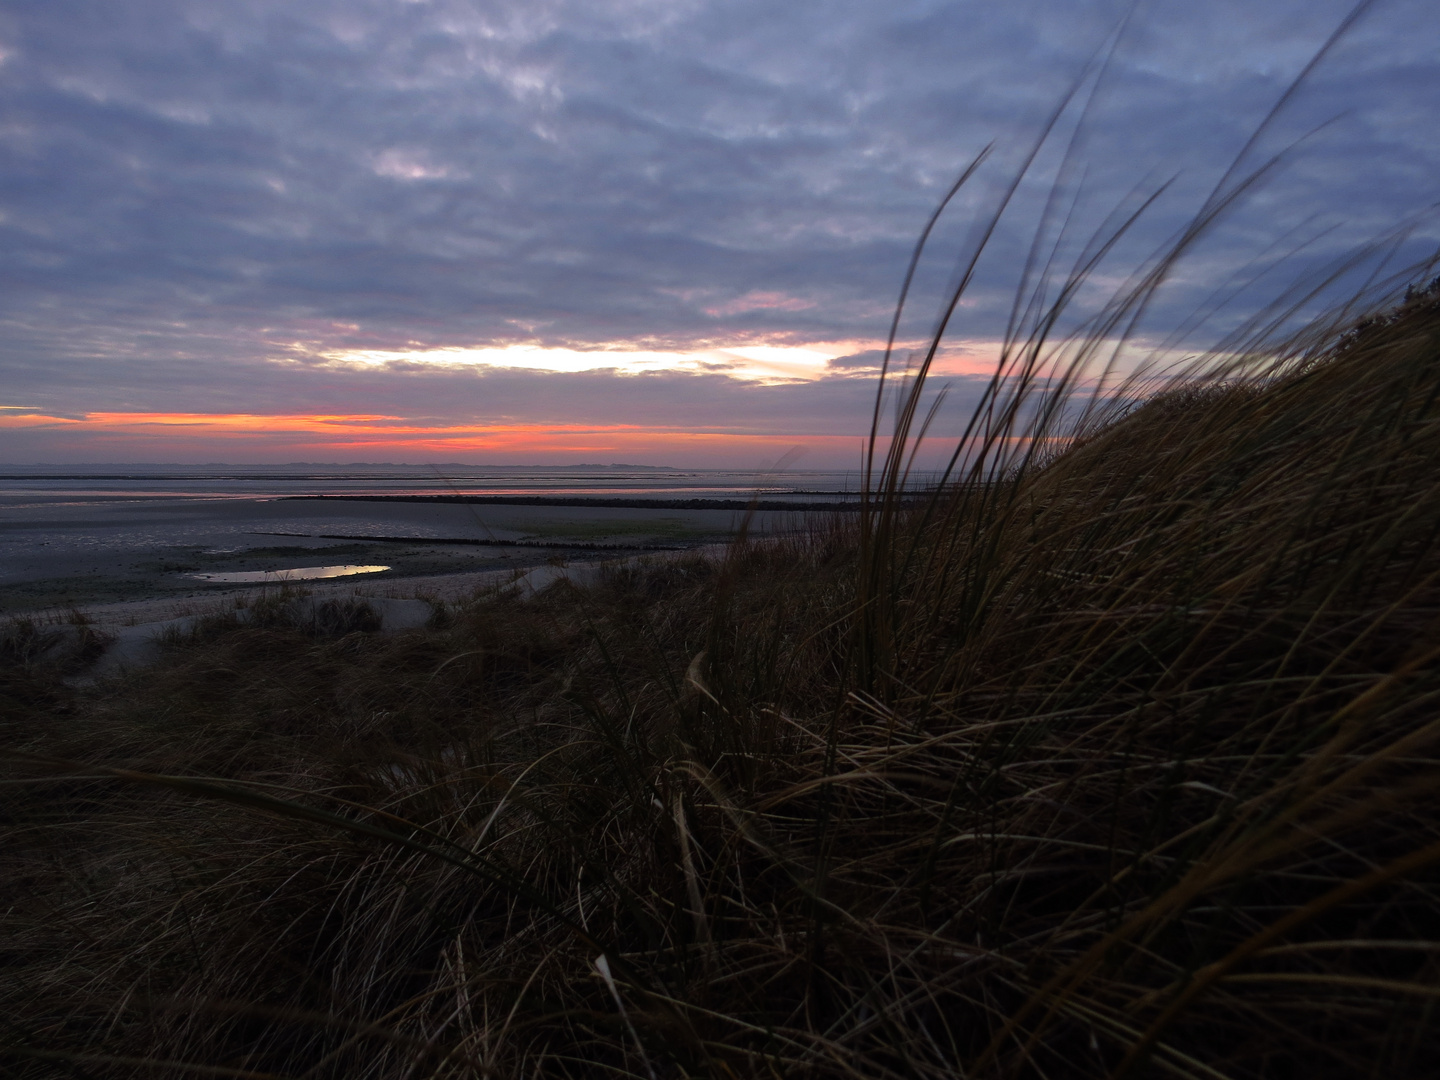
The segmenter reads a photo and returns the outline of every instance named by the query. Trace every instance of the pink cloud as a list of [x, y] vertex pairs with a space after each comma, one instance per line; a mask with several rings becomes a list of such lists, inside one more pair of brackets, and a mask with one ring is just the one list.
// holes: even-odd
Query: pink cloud
[[760, 310], [783, 311], [797, 311], [806, 310], [816, 307], [815, 302], [777, 292], [752, 291], [739, 297], [704, 309], [705, 314], [715, 317], [722, 317]]

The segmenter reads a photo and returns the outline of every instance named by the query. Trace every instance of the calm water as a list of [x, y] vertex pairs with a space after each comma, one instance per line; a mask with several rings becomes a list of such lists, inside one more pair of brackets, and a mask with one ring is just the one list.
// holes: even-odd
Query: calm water
[[733, 471], [596, 468], [475, 469], [462, 466], [438, 466], [434, 468], [305, 466], [260, 468], [217, 466], [185, 467], [125, 467], [83, 466], [70, 469], [42, 466], [26, 469], [0, 467], [0, 509], [39, 502], [117, 498], [274, 498], [299, 495], [424, 495], [428, 494], [691, 498], [777, 498], [803, 493], [822, 497], [855, 492], [859, 478], [855, 472], [791, 471], [771, 474]]
[[189, 577], [206, 582], [247, 584], [318, 580], [378, 573], [390, 570], [389, 565], [360, 565], [344, 564], [339, 565], [300, 567], [279, 570], [203, 573], [190, 574]]

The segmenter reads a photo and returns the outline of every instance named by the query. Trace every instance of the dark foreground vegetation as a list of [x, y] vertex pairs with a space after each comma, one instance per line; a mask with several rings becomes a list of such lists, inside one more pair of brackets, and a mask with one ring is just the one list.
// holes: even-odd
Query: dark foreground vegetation
[[449, 626], [388, 638], [215, 623], [150, 671], [98, 689], [73, 689], [16, 645], [3, 667], [3, 924], [0, 928], [0, 1069], [18, 1077], [953, 1076], [1415, 1077], [1432, 1075], [1440, 1050], [1440, 321], [1433, 292], [1262, 376], [1183, 383], [988, 482], [919, 506], [893, 501], [819, 523], [803, 538], [736, 545], [721, 563], [680, 556], [581, 592], [562, 586], [530, 604], [497, 595], [453, 612]]

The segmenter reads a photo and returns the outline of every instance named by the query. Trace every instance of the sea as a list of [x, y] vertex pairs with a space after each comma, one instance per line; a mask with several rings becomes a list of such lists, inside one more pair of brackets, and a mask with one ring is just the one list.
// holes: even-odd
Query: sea
[[562, 466], [479, 466], [451, 463], [422, 466], [362, 463], [341, 465], [294, 463], [283, 465], [138, 465], [0, 466], [0, 509], [27, 504], [80, 500], [141, 499], [273, 499], [298, 496], [372, 496], [433, 495], [674, 499], [777, 500], [810, 495], [821, 501], [855, 496], [861, 481], [857, 471], [786, 470], [782, 472], [692, 470], [620, 464], [581, 464]]

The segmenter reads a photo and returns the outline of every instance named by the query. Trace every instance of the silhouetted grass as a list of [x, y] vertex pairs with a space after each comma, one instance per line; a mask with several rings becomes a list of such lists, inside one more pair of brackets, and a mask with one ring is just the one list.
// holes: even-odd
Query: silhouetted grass
[[[1433, 292], [1283, 370], [1162, 393], [1033, 466], [898, 513], [881, 568], [862, 566], [856, 525], [838, 517], [797, 538], [737, 545], [720, 564], [695, 559], [627, 569], [584, 594], [563, 586], [532, 604], [497, 595], [459, 611], [449, 628], [386, 639], [217, 624], [154, 670], [92, 693], [71, 692], [16, 664], [8, 668], [4, 1061], [16, 1075], [457, 1076], [472, 1075], [1115, 1075], [1136, 1069], [1188, 1076], [1425, 1075], [1438, 1052], [1432, 1013], [1440, 993], [1440, 819], [1436, 818], [1440, 492], [1440, 307]], [[862, 645], [857, 581], [885, 586], [885, 643]]]

